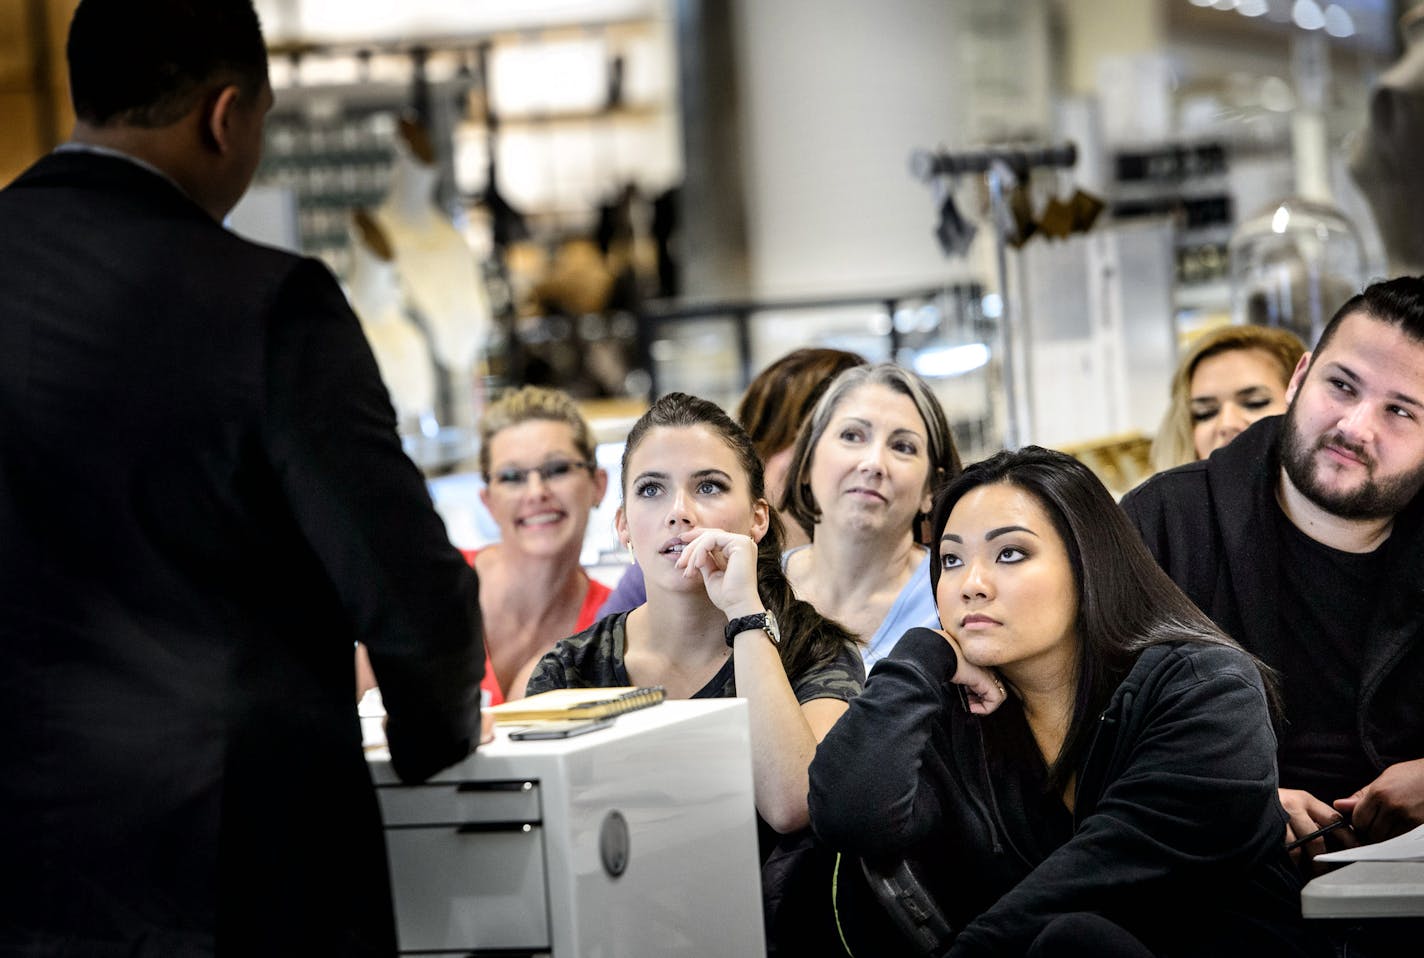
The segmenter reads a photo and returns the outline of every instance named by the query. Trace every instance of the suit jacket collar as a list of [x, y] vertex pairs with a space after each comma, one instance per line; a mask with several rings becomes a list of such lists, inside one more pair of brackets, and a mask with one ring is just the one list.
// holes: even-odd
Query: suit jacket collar
[[145, 160], [117, 149], [96, 144], [70, 141], [59, 145], [52, 151], [56, 153], [81, 153], [111, 157], [127, 161], [166, 180], [182, 191], [181, 185], [169, 174]]
[[37, 161], [11, 184], [11, 188], [81, 187], [131, 193], [165, 205], [175, 212], [184, 212], [213, 222], [211, 217], [200, 207], [169, 177], [125, 156], [82, 149], [69, 149], [50, 153]]

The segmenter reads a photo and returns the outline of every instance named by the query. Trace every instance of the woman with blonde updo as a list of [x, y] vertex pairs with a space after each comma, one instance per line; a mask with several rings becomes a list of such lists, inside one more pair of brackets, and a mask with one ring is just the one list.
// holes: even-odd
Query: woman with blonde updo
[[1286, 412], [1286, 386], [1306, 348], [1295, 335], [1283, 329], [1246, 324], [1221, 327], [1201, 335], [1182, 358], [1172, 379], [1170, 405], [1150, 451], [1154, 472], [1202, 459], [1228, 442], [1258, 419]]

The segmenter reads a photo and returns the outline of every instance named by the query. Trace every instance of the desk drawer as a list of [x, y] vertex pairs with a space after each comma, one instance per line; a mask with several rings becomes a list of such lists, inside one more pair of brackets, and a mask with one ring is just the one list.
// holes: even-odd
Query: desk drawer
[[453, 825], [487, 823], [536, 823], [542, 820], [538, 782], [523, 779], [502, 781], [477, 781], [449, 784], [406, 786], [381, 786], [377, 790], [385, 825]]
[[462, 954], [474, 951], [502, 949], [547, 950], [550, 946], [542, 828], [534, 824], [515, 829], [493, 831], [489, 826], [388, 828], [385, 833], [394, 893], [399, 946], [402, 952], [456, 951]]

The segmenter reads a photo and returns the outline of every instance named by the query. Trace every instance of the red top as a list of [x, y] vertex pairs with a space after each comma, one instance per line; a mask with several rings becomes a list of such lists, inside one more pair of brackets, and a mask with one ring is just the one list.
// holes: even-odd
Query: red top
[[[610, 587], [584, 574], [590, 583], [574, 627], [574, 634], [583, 631], [595, 622], [598, 611], [611, 593]], [[480, 687], [490, 693], [490, 706], [504, 703], [505, 697], [499, 686], [486, 645], [485, 673]], [[479, 550], [465, 550], [460, 550], [473, 569]]]

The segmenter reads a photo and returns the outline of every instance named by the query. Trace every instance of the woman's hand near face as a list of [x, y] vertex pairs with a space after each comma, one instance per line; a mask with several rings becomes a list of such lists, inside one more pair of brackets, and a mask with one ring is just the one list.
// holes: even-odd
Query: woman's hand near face
[[687, 543], [675, 566], [690, 578], [700, 574], [710, 600], [730, 618], [759, 611], [764, 608], [757, 589], [757, 543], [748, 536], [713, 528], [695, 528], [681, 534], [680, 538]]
[[949, 681], [964, 688], [968, 695], [970, 712], [980, 716], [990, 714], [1007, 700], [1007, 691], [995, 671], [977, 666], [967, 662], [958, 643], [949, 633], [939, 629], [933, 630], [945, 638], [955, 653], [957, 669]]

